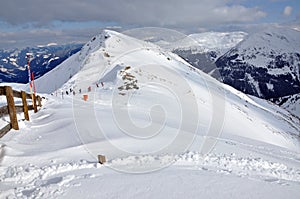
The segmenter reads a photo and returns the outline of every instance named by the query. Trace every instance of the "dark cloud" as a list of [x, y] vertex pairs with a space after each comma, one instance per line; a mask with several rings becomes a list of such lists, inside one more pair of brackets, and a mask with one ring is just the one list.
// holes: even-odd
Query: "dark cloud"
[[249, 8], [238, 5], [234, 5], [235, 0], [171, 0], [92, 0], [53, 0], [49, 1], [41, 0], [9, 0], [1, 3], [0, 12], [0, 19], [11, 24], [15, 24], [30, 23], [34, 22], [38, 24], [47, 24], [54, 20], [67, 21], [112, 21], [123, 24], [131, 24], [165, 26], [175, 26], [204, 25], [234, 22], [250, 22], [265, 16], [265, 13], [256, 8]]

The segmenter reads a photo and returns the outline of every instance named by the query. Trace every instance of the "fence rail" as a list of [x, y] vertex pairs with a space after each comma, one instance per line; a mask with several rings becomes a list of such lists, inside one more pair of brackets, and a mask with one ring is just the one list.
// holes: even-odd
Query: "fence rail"
[[[6, 133], [12, 129], [19, 130], [18, 120], [17, 117], [17, 113], [19, 113], [23, 112], [24, 114], [24, 119], [28, 121], [29, 121], [29, 117], [28, 110], [34, 110], [35, 114], [38, 110], [37, 106], [42, 106], [41, 103], [41, 97], [39, 96], [35, 96], [35, 94], [29, 94], [23, 91], [19, 92], [14, 90], [9, 86], [1, 86], [0, 89], [0, 96], [5, 95], [7, 100], [7, 105], [5, 106], [0, 107], [0, 117], [5, 117], [3, 116], [9, 115], [10, 121], [11, 122], [1, 129], [0, 130], [0, 138], [4, 136]], [[15, 98], [21, 98], [22, 100], [22, 105], [15, 105], [14, 97]], [[27, 99], [31, 99], [33, 104], [29, 105], [27, 103]]]

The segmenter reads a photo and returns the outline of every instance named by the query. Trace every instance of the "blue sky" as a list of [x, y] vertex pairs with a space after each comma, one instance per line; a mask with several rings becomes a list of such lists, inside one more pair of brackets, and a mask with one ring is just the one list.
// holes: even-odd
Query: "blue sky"
[[244, 27], [269, 23], [276, 24], [287, 24], [299, 27], [300, 21], [300, 0], [188, 0], [108, 0], [25, 0], [10, 0], [1, 3], [0, 12], [0, 48], [18, 47], [53, 42], [75, 42], [79, 41], [84, 42], [99, 32], [103, 28], [110, 27], [126, 29], [138, 27], [161, 27], [175, 29], [189, 33], [209, 30], [213, 30], [219, 27]]
[[[299, 22], [300, 12], [300, 1], [298, 0], [250, 0], [244, 2], [245, 5], [251, 7], [257, 6], [267, 14], [266, 17], [258, 21], [258, 23], [261, 22], [276, 23], [289, 22], [297, 19], [298, 16], [298, 20]], [[284, 15], [284, 9], [289, 6], [292, 8], [291, 14], [289, 15]]]

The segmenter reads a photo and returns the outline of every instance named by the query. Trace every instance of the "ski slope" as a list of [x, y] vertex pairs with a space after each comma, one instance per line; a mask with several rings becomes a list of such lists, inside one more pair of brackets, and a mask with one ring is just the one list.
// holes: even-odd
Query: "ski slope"
[[[81, 51], [53, 70], [36, 81], [37, 89], [47, 97], [41, 110], [35, 114], [31, 113], [31, 122], [20, 121], [21, 131], [12, 131], [0, 140], [0, 198], [7, 198], [149, 198], [200, 198], [298, 198], [300, 181], [300, 162], [299, 121], [284, 110], [263, 100], [248, 96], [228, 86], [223, 85], [209, 76], [195, 69], [177, 56], [163, 50], [156, 45], [138, 40], [113, 31], [104, 31], [85, 45]], [[103, 166], [96, 162], [99, 154], [105, 155], [108, 161]], [[65, 95], [71, 88], [75, 91], [75, 95]], [[88, 101], [83, 100], [84, 94], [88, 95]]]

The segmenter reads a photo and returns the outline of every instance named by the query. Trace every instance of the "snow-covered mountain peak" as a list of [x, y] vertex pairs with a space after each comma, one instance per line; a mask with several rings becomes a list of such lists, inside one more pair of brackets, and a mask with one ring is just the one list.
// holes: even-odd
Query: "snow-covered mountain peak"
[[299, 52], [300, 50], [300, 32], [292, 29], [283, 28], [279, 28], [269, 27], [267, 29], [257, 33], [255, 33], [251, 35], [245, 40], [238, 45], [237, 48], [250, 51], [253, 50], [256, 52], [267, 53], [280, 53], [284, 52], [291, 53]]
[[195, 67], [215, 77], [220, 77], [216, 70], [215, 61], [224, 54], [243, 40], [248, 37], [248, 34], [244, 32], [203, 32], [205, 33], [193, 34], [188, 36], [181, 42], [174, 43], [173, 46], [172, 51], [177, 54], [183, 58]]
[[235, 32], [208, 32], [198, 33], [187, 35], [177, 31], [167, 29], [151, 28], [147, 28], [143, 29], [136, 29], [129, 31], [125, 31], [125, 34], [132, 36], [141, 40], [150, 42], [170, 51], [182, 50], [192, 50], [193, 53], [204, 53], [213, 51], [217, 51], [217, 53], [222, 54], [227, 51], [238, 43], [242, 41], [248, 34], [244, 32], [239, 31]]
[[300, 92], [300, 32], [295, 30], [272, 27], [249, 36], [217, 60], [216, 64], [220, 71], [223, 81], [228, 84], [233, 86], [246, 93], [268, 99], [292, 95]]
[[203, 32], [205, 33], [201, 33], [193, 34], [189, 35], [181, 41], [172, 44], [170, 49], [175, 52], [185, 52], [189, 51], [193, 54], [197, 54], [212, 53], [216, 54], [216, 58], [222, 55], [228, 51], [230, 49], [235, 46], [246, 38], [248, 34], [244, 32]]
[[[142, 41], [123, 34], [109, 31], [101, 34], [90, 41], [81, 52], [75, 55], [51, 72], [37, 81], [37, 86], [42, 87], [50, 93], [60, 88], [60, 92], [67, 91], [71, 88], [76, 91], [75, 102], [83, 103], [81, 96], [95, 90], [95, 103], [101, 106], [105, 105], [110, 106], [116, 102], [122, 105], [121, 109], [147, 110], [154, 104], [162, 104], [170, 113], [167, 118], [167, 124], [176, 129], [180, 127], [172, 125], [181, 118], [176, 116], [181, 110], [177, 107], [178, 99], [182, 99], [180, 106], [186, 108], [184, 118], [198, 118], [201, 124], [199, 134], [206, 134], [210, 129], [212, 123], [221, 128], [223, 123], [224, 127], [222, 131], [226, 135], [233, 134], [288, 148], [294, 149], [298, 147], [297, 143], [287, 141], [280, 132], [290, 132], [289, 136], [294, 136], [298, 131], [297, 126], [289, 128], [289, 121], [285, 120], [281, 123], [266, 120], [266, 118], [283, 118], [286, 113], [271, 106], [260, 105], [263, 101], [246, 97], [232, 88], [223, 87], [223, 84], [194, 68], [178, 56], [148, 42]], [[193, 120], [189, 120], [183, 130], [187, 132], [192, 132], [198, 124]], [[233, 116], [226, 121], [211, 121], [217, 113], [225, 117], [225, 113]], [[162, 115], [155, 112], [152, 119], [158, 124], [163, 121]], [[56, 87], [49, 85], [49, 78], [55, 79]], [[278, 132], [276, 139], [268, 139], [274, 131]], [[78, 56], [82, 56], [82, 61], [78, 61]], [[119, 132], [115, 128], [112, 132]], [[223, 97], [225, 92], [228, 98]], [[242, 126], [232, 125], [237, 123]], [[58, 82], [62, 83], [58, 88]], [[119, 136], [114, 134], [108, 136]], [[70, 76], [70, 72], [75, 73]], [[81, 94], [77, 94], [80, 89]], [[217, 105], [215, 100], [219, 101]]]
[[237, 32], [207, 32], [196, 34], [191, 34], [189, 37], [196, 41], [198, 45], [203, 47], [206, 51], [220, 51], [224, 52], [235, 46], [246, 38], [248, 34], [244, 32], [239, 31]]
[[115, 32], [106, 30], [103, 30], [101, 33], [95, 36], [88, 42], [83, 46], [79, 54], [79, 59], [82, 60], [88, 55], [95, 51], [96, 51], [102, 47], [105, 47], [105, 40], [109, 38], [111, 34], [115, 34]]
[[[93, 37], [90, 41], [85, 44], [79, 52], [61, 65], [54, 69], [52, 72], [37, 80], [37, 83], [41, 92], [45, 92], [50, 93], [60, 88], [65, 82], [69, 81], [74, 83], [73, 77], [76, 73], [77, 84], [82, 84], [77, 81], [87, 82], [84, 84], [89, 84], [97, 82], [99, 79], [101, 74], [104, 73], [108, 70], [112, 69], [115, 65], [120, 64], [120, 57], [125, 56], [134, 52], [145, 51], [151, 49], [159, 49], [159, 47], [151, 43], [139, 40], [117, 32], [109, 30], [103, 30], [101, 33]], [[52, 78], [56, 79], [55, 84], [49, 84], [41, 79], [52, 79]], [[69, 87], [75, 86], [77, 85], [69, 85]], [[54, 76], [51, 78], [47, 76]], [[63, 70], [64, 72], [60, 71]]]
[[[110, 30], [103, 30], [100, 34], [92, 38], [82, 49], [80, 53], [80, 57], [83, 58], [101, 49], [109, 49], [112, 51], [129, 51], [138, 48], [143, 48], [147, 46], [150, 47], [158, 47], [148, 42], [144, 42], [140, 40], [134, 38], [118, 32]], [[118, 49], [115, 48], [118, 47]]]

